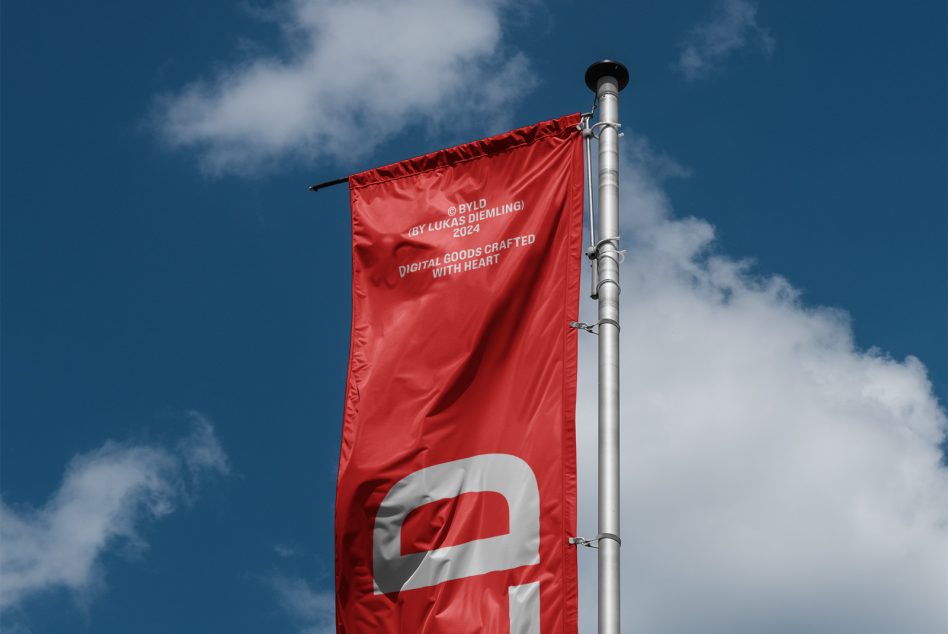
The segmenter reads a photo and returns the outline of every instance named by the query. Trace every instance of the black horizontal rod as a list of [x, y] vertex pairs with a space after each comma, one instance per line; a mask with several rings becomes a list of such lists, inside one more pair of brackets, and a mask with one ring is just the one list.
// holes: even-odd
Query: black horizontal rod
[[308, 191], [314, 192], [320, 189], [344, 183], [348, 182], [348, 177], [344, 177], [336, 179], [327, 181], [313, 185], [308, 188]]

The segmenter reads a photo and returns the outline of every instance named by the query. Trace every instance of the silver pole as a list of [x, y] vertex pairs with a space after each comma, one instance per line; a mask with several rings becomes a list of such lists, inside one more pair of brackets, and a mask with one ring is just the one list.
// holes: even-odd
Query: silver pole
[[599, 118], [598, 127], [599, 223], [596, 259], [598, 270], [598, 355], [598, 441], [599, 445], [598, 464], [598, 610], [600, 634], [620, 634], [620, 546], [619, 365], [619, 217], [618, 144], [619, 110], [618, 95], [628, 82], [628, 71], [622, 64], [607, 59], [591, 65], [585, 75], [586, 84], [597, 94]]

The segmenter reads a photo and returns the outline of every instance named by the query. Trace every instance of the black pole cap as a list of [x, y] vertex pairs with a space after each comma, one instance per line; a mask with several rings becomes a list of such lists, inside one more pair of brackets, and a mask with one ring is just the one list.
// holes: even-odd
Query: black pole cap
[[610, 76], [614, 77], [617, 81], [619, 91], [623, 90], [627, 85], [629, 81], [629, 71], [622, 63], [611, 60], [601, 60], [589, 66], [585, 74], [585, 82], [589, 89], [596, 93], [598, 86], [598, 82], [603, 77]]

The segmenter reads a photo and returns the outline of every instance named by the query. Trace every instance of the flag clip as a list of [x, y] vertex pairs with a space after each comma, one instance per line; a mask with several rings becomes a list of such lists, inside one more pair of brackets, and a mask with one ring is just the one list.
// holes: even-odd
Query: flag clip
[[594, 330], [598, 326], [598, 322], [592, 324], [588, 324], [584, 322], [571, 321], [569, 324], [569, 327], [574, 329], [581, 330], [596, 335], [599, 333]]
[[618, 535], [603, 532], [592, 538], [588, 539], [581, 537], [571, 537], [567, 540], [570, 545], [583, 546], [596, 549], [599, 547], [597, 543], [603, 539], [611, 539], [621, 546], [621, 540]]
[[[607, 243], [613, 243], [613, 251], [619, 254], [620, 258], [616, 262], [621, 263], [624, 259], [625, 250], [618, 250], [617, 248], [620, 238], [619, 236], [615, 236], [601, 239], [592, 246], [588, 247], [586, 251], [587, 257], [592, 260], [598, 259], [602, 246]], [[608, 251], [602, 255], [605, 257], [611, 257]]]
[[581, 113], [580, 118], [580, 123], [576, 126], [579, 131], [581, 131], [583, 137], [587, 139], [593, 136], [592, 129], [590, 125], [594, 110], [586, 113]]
[[572, 328], [585, 331], [598, 336], [599, 332], [594, 329], [603, 324], [613, 325], [617, 330], [621, 330], [619, 323], [616, 320], [604, 318], [592, 324], [588, 324], [584, 322], [571, 321], [568, 325]]

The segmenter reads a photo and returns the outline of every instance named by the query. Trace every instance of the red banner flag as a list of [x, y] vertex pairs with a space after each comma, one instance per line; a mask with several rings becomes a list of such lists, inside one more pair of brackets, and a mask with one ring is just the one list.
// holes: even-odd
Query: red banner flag
[[575, 534], [576, 494], [574, 422], [577, 355], [576, 332], [568, 324], [577, 318], [582, 241], [583, 161], [577, 114], [350, 176], [353, 238], [353, 309], [350, 357], [335, 517], [337, 631], [351, 633], [572, 633], [577, 627], [576, 552], [567, 539]]

